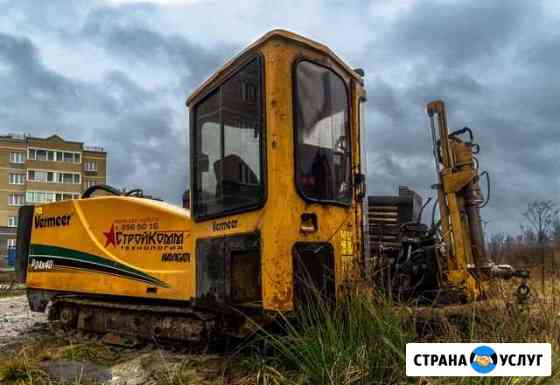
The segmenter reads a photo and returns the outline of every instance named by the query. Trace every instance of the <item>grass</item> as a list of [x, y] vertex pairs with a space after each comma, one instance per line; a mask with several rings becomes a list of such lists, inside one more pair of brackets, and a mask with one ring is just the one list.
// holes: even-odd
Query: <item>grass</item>
[[5, 384], [30, 385], [35, 384], [43, 385], [44, 384], [43, 380], [47, 374], [37, 367], [34, 361], [27, 356], [20, 356], [8, 360], [2, 363], [0, 367], [0, 383]]
[[509, 385], [526, 384], [539, 385], [560, 383], [560, 358], [556, 352], [553, 358], [553, 376], [549, 378], [501, 378], [497, 377], [435, 378], [407, 378], [405, 374], [405, 347], [407, 342], [549, 342], [553, 344], [553, 351], [558, 352], [558, 340], [560, 333], [557, 317], [559, 312], [549, 304], [536, 305], [529, 307], [506, 306], [505, 301], [496, 298], [487, 306], [474, 305], [464, 307], [461, 314], [447, 315], [443, 309], [438, 317], [424, 319], [414, 314], [406, 316], [390, 301], [355, 293], [348, 296], [345, 301], [333, 307], [316, 298], [306, 307], [297, 311], [294, 318], [281, 317], [280, 325], [284, 332], [282, 336], [263, 331], [260, 346], [266, 346], [266, 354], [262, 353], [263, 348], [257, 349], [252, 359], [255, 372], [262, 377], [258, 384], [319, 385], [423, 384], [444, 385]]
[[77, 344], [71, 343], [59, 350], [57, 356], [63, 359], [68, 360], [82, 362], [90, 362], [98, 365], [107, 366], [113, 363], [117, 358], [115, 354], [111, 352], [107, 346], [92, 342], [86, 342]]
[[[465, 385], [540, 385], [560, 383], [560, 348], [559, 308], [551, 301], [543, 301], [528, 307], [506, 306], [507, 299], [511, 297], [511, 286], [498, 287], [491, 302], [462, 307], [461, 313], [432, 308], [433, 318], [411, 312], [405, 312], [389, 300], [362, 293], [352, 293], [336, 305], [322, 301], [318, 295], [309, 299], [307, 306], [300, 308], [291, 318], [284, 314], [278, 314], [279, 333], [261, 330], [259, 338], [253, 341], [241, 351], [229, 357], [209, 356], [177, 356], [167, 352], [149, 355], [150, 383], [156, 385], [224, 384], [247, 385], [372, 385], [380, 384]], [[457, 378], [407, 378], [405, 374], [405, 343], [412, 342], [549, 342], [553, 344], [553, 376], [549, 378], [481, 378], [477, 377]], [[40, 364], [45, 361], [62, 359], [110, 366], [120, 360], [109, 348], [94, 342], [67, 343], [55, 340], [35, 342], [12, 354], [0, 354], [0, 383], [8, 385], [56, 385], [56, 381], [47, 377]], [[79, 377], [70, 383], [87, 385]]]
[[298, 311], [292, 319], [280, 314], [279, 326], [283, 332], [279, 334], [262, 331], [262, 340], [258, 341], [253, 358], [259, 383], [331, 385], [340, 384], [379, 384], [398, 383], [402, 381], [405, 362], [405, 343], [414, 341], [413, 324], [399, 316], [389, 302], [382, 301], [375, 303], [365, 296], [355, 294], [347, 297], [346, 301], [337, 305], [328, 304], [318, 298], [309, 301], [309, 305]]
[[[94, 352], [101, 351], [106, 348], [102, 346], [95, 348], [90, 344], [74, 344], [66, 345], [64, 341], [60, 339], [51, 337], [26, 342], [18, 351], [4, 352], [0, 355], [0, 384], [5, 385], [57, 385], [61, 383], [60, 381], [49, 377], [47, 371], [43, 368], [41, 364], [53, 360], [69, 360], [83, 362], [100, 362], [103, 356]], [[98, 385], [83, 380], [81, 374], [78, 374], [69, 382], [64, 383], [71, 385]]]
[[25, 294], [25, 291], [21, 290], [0, 290], [0, 298], [6, 298], [11, 297], [20, 296]]
[[[46, 372], [40, 368], [39, 363], [44, 360], [51, 358], [51, 343], [46, 341], [41, 341], [34, 344], [30, 344], [20, 349], [19, 351], [0, 356], [0, 384], [12, 385], [51, 385]], [[46, 348], [47, 344], [50, 348]]]

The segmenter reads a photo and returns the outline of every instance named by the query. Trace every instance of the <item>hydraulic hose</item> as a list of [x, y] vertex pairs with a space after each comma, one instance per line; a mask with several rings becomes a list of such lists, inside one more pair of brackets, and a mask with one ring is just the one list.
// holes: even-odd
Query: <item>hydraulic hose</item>
[[421, 223], [423, 212], [426, 206], [431, 202], [432, 198], [433, 197], [429, 197], [426, 201], [422, 206], [419, 212], [418, 218], [417, 219], [417, 223]]
[[490, 199], [491, 188], [490, 187], [490, 177], [488, 171], [483, 171], [480, 175], [481, 178], [484, 174], [486, 176], [487, 194], [486, 192], [485, 200], [480, 206], [480, 208], [482, 208], [486, 206], [489, 203]]
[[90, 187], [82, 194], [82, 198], [90, 198], [93, 193], [98, 190], [100, 190], [108, 192], [114, 195], [121, 195], [124, 193], [123, 192], [112, 186], [103, 184], [98, 184], [100, 185], [95, 185]]
[[139, 197], [143, 196], [143, 190], [138, 188], [137, 189], [133, 189], [128, 191], [129, 192], [124, 193], [125, 196], [139, 196]]
[[100, 190], [110, 193], [113, 195], [122, 196], [127, 196], [144, 197], [143, 190], [138, 188], [127, 191], [122, 191], [112, 186], [103, 184], [98, 184], [100, 185], [95, 185], [88, 188], [82, 195], [82, 199], [90, 198], [93, 193]]

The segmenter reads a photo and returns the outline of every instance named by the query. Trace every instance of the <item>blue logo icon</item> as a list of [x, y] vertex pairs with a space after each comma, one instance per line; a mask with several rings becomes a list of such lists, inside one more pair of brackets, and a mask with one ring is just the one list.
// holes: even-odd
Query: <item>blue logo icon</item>
[[492, 348], [483, 345], [478, 347], [474, 349], [470, 356], [470, 363], [472, 368], [477, 372], [483, 374], [489, 373], [495, 369], [497, 362], [498, 358], [496, 352]]

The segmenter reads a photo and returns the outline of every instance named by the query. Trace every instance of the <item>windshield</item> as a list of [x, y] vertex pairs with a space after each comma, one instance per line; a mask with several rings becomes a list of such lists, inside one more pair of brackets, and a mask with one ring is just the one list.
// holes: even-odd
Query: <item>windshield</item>
[[350, 151], [348, 121], [348, 98], [346, 89], [343, 79], [329, 68], [307, 61], [302, 61], [296, 65], [295, 109], [296, 119], [296, 178], [298, 189], [303, 196], [309, 200], [350, 204], [352, 195], [350, 176]]
[[262, 137], [263, 133], [261, 96], [261, 60], [257, 57], [241, 69], [195, 106], [193, 155], [194, 167], [193, 206], [195, 218], [214, 216], [227, 212], [253, 208], [260, 205], [264, 199], [264, 177], [262, 148], [263, 144]]

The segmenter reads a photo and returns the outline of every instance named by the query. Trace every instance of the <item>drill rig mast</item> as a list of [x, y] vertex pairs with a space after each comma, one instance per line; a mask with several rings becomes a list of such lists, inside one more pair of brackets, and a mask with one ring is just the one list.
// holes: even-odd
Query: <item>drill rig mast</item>
[[[495, 278], [508, 279], [515, 277], [526, 279], [528, 275], [526, 271], [515, 270], [512, 266], [495, 264], [487, 253], [480, 213], [480, 209], [486, 205], [479, 184], [480, 177], [488, 172], [479, 173], [477, 155], [480, 146], [473, 142], [473, 133], [468, 127], [449, 133], [444, 102], [438, 100], [427, 104], [435, 165], [438, 181], [433, 187], [437, 190], [437, 198], [433, 209], [431, 226], [421, 223], [422, 210], [428, 202], [422, 205], [422, 198], [413, 191], [404, 186], [399, 187], [399, 196], [368, 196], [369, 236], [377, 284], [391, 292], [398, 300], [441, 304], [460, 303], [484, 299], [490, 280]], [[526, 301], [529, 290], [525, 281], [516, 292], [519, 300]], [[439, 207], [439, 220], [435, 222], [435, 213]]]
[[[487, 254], [480, 212], [480, 208], [485, 205], [479, 183], [480, 177], [476, 155], [479, 150], [479, 145], [473, 142], [473, 133], [468, 127], [449, 133], [444, 101], [438, 100], [427, 104], [427, 113], [429, 118], [435, 164], [439, 182], [437, 186], [437, 202], [439, 207], [441, 231], [440, 232], [444, 246], [441, 258], [445, 266], [445, 278], [451, 286], [464, 289], [470, 300], [480, 299], [484, 293], [484, 283], [493, 278], [509, 279], [515, 276], [524, 277], [526, 272], [514, 270], [511, 265], [496, 265]], [[461, 139], [468, 133], [468, 140]]]

